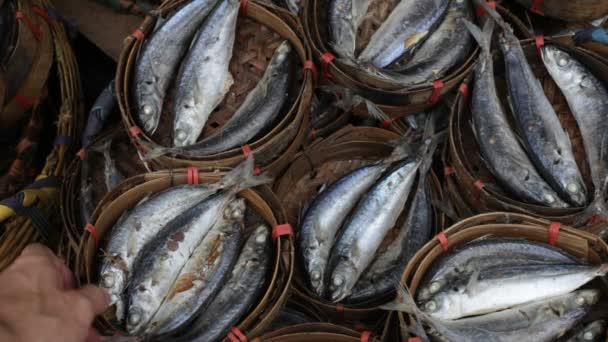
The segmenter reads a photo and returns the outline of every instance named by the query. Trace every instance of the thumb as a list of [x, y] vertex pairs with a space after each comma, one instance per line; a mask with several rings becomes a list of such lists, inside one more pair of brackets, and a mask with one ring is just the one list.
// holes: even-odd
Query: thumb
[[88, 284], [76, 291], [90, 302], [93, 311], [96, 316], [102, 313], [109, 307], [110, 301], [110, 297], [108, 293], [104, 290], [96, 286]]

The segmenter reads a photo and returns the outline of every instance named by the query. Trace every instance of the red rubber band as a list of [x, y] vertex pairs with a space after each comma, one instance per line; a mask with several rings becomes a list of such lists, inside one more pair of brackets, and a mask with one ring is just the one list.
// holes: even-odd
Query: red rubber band
[[452, 166], [448, 166], [444, 168], [444, 176], [449, 176], [455, 174], [456, 172], [455, 168], [451, 167]]
[[320, 61], [322, 66], [323, 75], [328, 79], [332, 79], [333, 77], [329, 72], [329, 66], [331, 62], [335, 59], [335, 57], [331, 52], [327, 52], [320, 57]]
[[561, 225], [561, 223], [557, 222], [552, 222], [549, 227], [549, 244], [553, 246], [556, 242], [560, 231]]
[[459, 92], [464, 96], [462, 97], [468, 98], [469, 94], [469, 88], [467, 84], [466, 83], [462, 83], [459, 88]]
[[370, 331], [363, 331], [361, 334], [360, 342], [369, 342], [371, 335], [372, 337], [372, 332]]
[[431, 96], [427, 102], [428, 105], [433, 105], [437, 103], [440, 100], [441, 96], [441, 91], [444, 86], [444, 82], [441, 80], [437, 80], [433, 82], [433, 92]]
[[34, 105], [34, 103], [25, 97], [20, 94], [16, 94], [14, 98], [14, 99], [24, 110], [28, 110], [32, 108]]
[[230, 332], [229, 335], [232, 334], [239, 339], [236, 340], [239, 342], [247, 342], [248, 340], [246, 336], [241, 331], [241, 330], [236, 327], [233, 327]]
[[[476, 16], [479, 17], [483, 16], [486, 13], [484, 8], [480, 6], [480, 7], [477, 8], [476, 12]], [[489, 1], [488, 0], [487, 5], [495, 9], [497, 5], [495, 1]]]
[[475, 181], [473, 185], [474, 185], [477, 190], [480, 191], [484, 189], [485, 188], [485, 184], [480, 180], [476, 180], [478, 181]]
[[87, 152], [85, 148], [81, 148], [76, 154], [80, 159], [81, 160], [85, 160], [87, 156]]
[[87, 223], [84, 228], [85, 231], [89, 232], [96, 244], [98, 244], [98, 237], [96, 228], [91, 224], [89, 223]]
[[543, 0], [534, 0], [532, 5], [530, 11], [537, 14], [541, 16], [544, 16], [544, 13], [540, 10], [540, 6], [542, 5]]
[[232, 342], [240, 342], [240, 340], [231, 332], [230, 331], [227, 335], [228, 339]]
[[136, 137], [141, 134], [143, 133], [143, 132], [140, 127], [136, 126], [132, 126], [129, 130], [130, 134], [134, 137]]
[[537, 35], [535, 38], [535, 43], [539, 56], [542, 56], [541, 52], [541, 48], [545, 45], [545, 40], [543, 35]]
[[21, 11], [17, 11], [15, 14], [15, 18], [18, 20], [22, 20], [26, 25], [31, 30], [34, 35], [34, 36], [37, 41], [40, 41], [41, 39], [42, 32], [40, 27], [33, 22], [26, 16]]
[[313, 139], [314, 141], [317, 136], [317, 130], [313, 129], [312, 129], [310, 133], [310, 138], [311, 142]]
[[241, 0], [241, 3], [239, 13], [241, 16], [245, 16], [247, 12], [248, 0]]
[[289, 235], [293, 236], [293, 229], [291, 225], [289, 224], [283, 224], [273, 227], [272, 234], [273, 241], [274, 240], [281, 236]]
[[441, 246], [445, 253], [446, 252], [449, 250], [449, 242], [447, 237], [444, 232], [440, 232], [440, 233], [436, 235], [437, 239]]
[[141, 29], [137, 29], [130, 35], [133, 37], [137, 40], [141, 42], [142, 41], [145, 39], [145, 35], [143, 31]]
[[247, 158], [251, 155], [252, 151], [249, 145], [245, 144], [247, 145], [243, 145], [241, 148], [245, 157], [246, 158]]
[[187, 170], [187, 180], [189, 185], [195, 185], [199, 184], [199, 175], [198, 168], [194, 167], [188, 167]]
[[389, 128], [393, 121], [392, 119], [387, 119], [383, 120], [380, 124], [380, 127], [385, 129], [388, 128]]
[[345, 308], [343, 304], [339, 303], [335, 306], [337, 312], [339, 313], [343, 313]]
[[37, 14], [41, 17], [48, 23], [50, 24], [52, 21], [48, 13], [41, 8], [37, 6], [31, 6], [32, 11]]
[[255, 167], [253, 171], [253, 176], [257, 176], [261, 174], [262, 171], [260, 167]]
[[315, 64], [311, 60], [307, 60], [304, 64], [304, 70], [310, 70], [313, 76], [313, 78], [317, 78], [318, 74]]
[[602, 218], [597, 214], [593, 214], [590, 218], [587, 223], [588, 227], [590, 225], [596, 224], [602, 222]]
[[411, 337], [413, 338], [409, 338], [408, 341], [409, 342], [422, 342], [421, 338], [417, 337]]

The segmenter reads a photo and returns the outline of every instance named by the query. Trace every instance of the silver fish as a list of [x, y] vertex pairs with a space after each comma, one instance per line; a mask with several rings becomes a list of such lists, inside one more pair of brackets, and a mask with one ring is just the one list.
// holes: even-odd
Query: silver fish
[[531, 203], [559, 208], [567, 206], [537, 172], [510, 126], [504, 109], [499, 99], [495, 83], [493, 62], [491, 50], [491, 40], [494, 24], [492, 20], [488, 20], [484, 26], [483, 33], [473, 24], [468, 21], [463, 21], [480, 45], [482, 51], [475, 73], [475, 79], [472, 97], [472, 112], [473, 130], [480, 149], [481, 154], [488, 168], [504, 187], [522, 199]]
[[223, 100], [233, 83], [233, 78], [229, 70], [229, 64], [232, 57], [236, 31], [237, 18], [240, 4], [240, 0], [221, 0], [205, 21], [201, 27], [183, 63], [177, 79], [177, 91], [174, 108], [175, 115], [174, 122], [174, 134], [173, 141], [175, 146], [184, 146], [194, 144], [198, 138], [210, 114]]
[[225, 285], [209, 306], [192, 325], [191, 334], [187, 334], [185, 338], [179, 340], [194, 341], [219, 341], [228, 333], [231, 328], [239, 323], [256, 302], [262, 292], [271, 263], [271, 244], [268, 226], [263, 225], [256, 228], [245, 244], [232, 273]]
[[117, 170], [116, 164], [111, 155], [111, 148], [113, 140], [111, 137], [102, 142], [101, 146], [93, 148], [92, 150], [102, 153], [104, 160], [104, 177], [106, 189], [106, 193], [112, 191], [124, 178], [118, 169]]
[[430, 37], [422, 43], [411, 59], [407, 58], [398, 65], [392, 66], [390, 70], [396, 73], [385, 71], [389, 79], [404, 86], [410, 86], [428, 84], [446, 75], [449, 70], [465, 61], [472, 48], [473, 40], [469, 32], [462, 23], [462, 19], [472, 20], [474, 14], [469, 0], [452, 0], [444, 19]]
[[297, 15], [300, 13], [302, 5], [301, 0], [286, 0], [286, 4], [289, 10], [293, 13]]
[[599, 320], [590, 323], [585, 326], [576, 333], [570, 338], [565, 342], [598, 342], [605, 338], [606, 326], [606, 321]]
[[579, 260], [557, 248], [549, 245], [523, 239], [489, 237], [472, 241], [454, 250], [438, 259], [429, 270], [421, 283], [418, 293], [418, 301], [428, 300], [433, 295], [441, 291], [452, 282], [459, 278], [470, 276], [477, 270], [481, 270], [492, 267], [500, 266], [505, 267], [522, 265], [573, 264], [579, 264]]
[[329, 0], [328, 13], [330, 40], [329, 44], [340, 57], [354, 59], [356, 44], [357, 31], [364, 18], [364, 17], [372, 0]]
[[233, 213], [229, 220], [220, 219], [194, 250], [190, 258], [183, 267], [160, 307], [153, 317], [146, 330], [146, 334], [169, 334], [177, 331], [193, 320], [196, 314], [207, 307], [222, 287], [238, 257], [242, 236], [242, 230], [245, 211], [245, 204], [244, 199], [239, 199], [231, 203], [228, 210]]
[[608, 119], [608, 88], [581, 63], [564, 51], [553, 45], [545, 45], [542, 49], [542, 55], [543, 61], [549, 73], [564, 95], [581, 132], [587, 159], [591, 171], [591, 175], [595, 189], [594, 196], [597, 202], [604, 194], [607, 186], [608, 176]]
[[[388, 162], [384, 161], [359, 168], [342, 177], [319, 194], [309, 206], [304, 216], [298, 236], [300, 252], [303, 257], [305, 268], [310, 280], [312, 289], [321, 297], [325, 291], [325, 276], [331, 249], [338, 231], [347, 217], [359, 200], [376, 182], [391, 164], [393, 158], [389, 157]], [[397, 149], [392, 156], [397, 158], [401, 151]]]
[[194, 157], [219, 153], [245, 144], [269, 127], [279, 115], [282, 108], [287, 98], [290, 81], [290, 75], [292, 62], [291, 55], [292, 48], [289, 42], [285, 41], [276, 50], [263, 76], [257, 85], [247, 96], [242, 104], [229, 121], [211, 135], [194, 144], [182, 147], [154, 149], [145, 157], [155, 158], [162, 154], [169, 153], [176, 153], [183, 156]]
[[135, 90], [134, 99], [136, 103], [137, 115], [145, 131], [150, 134], [154, 133], [158, 126], [165, 96], [170, 83], [178, 69], [181, 60], [198, 28], [207, 15], [219, 0], [193, 0], [173, 14], [159, 29], [154, 32], [144, 45], [137, 63], [134, 82]]
[[450, 0], [401, 0], [386, 20], [372, 36], [369, 43], [361, 53], [358, 58], [360, 62], [373, 64], [376, 68], [384, 68], [407, 54], [411, 54], [425, 39], [429, 37], [446, 12], [449, 4]]
[[[504, 56], [509, 97], [515, 120], [523, 139], [528, 154], [539, 171], [562, 199], [577, 207], [584, 207], [587, 201], [587, 190], [574, 157], [570, 140], [563, 128], [556, 113], [544, 92], [543, 87], [533, 73], [518, 39], [508, 27], [504, 26], [503, 32], [499, 37], [500, 47]], [[490, 9], [489, 13], [498, 15], [494, 10]], [[503, 21], [498, 21], [504, 25]]]
[[95, 205], [93, 197], [93, 186], [92, 182], [90, 178], [90, 171], [89, 160], [85, 158], [82, 162], [81, 166], [80, 175], [79, 203], [80, 213], [80, 217], [82, 225], [83, 226], [89, 222], [91, 215], [95, 208]]
[[417, 171], [420, 163], [416, 161], [408, 161], [401, 164], [372, 187], [355, 208], [351, 217], [345, 224], [339, 237], [331, 252], [330, 261], [331, 278], [329, 282], [329, 288], [332, 302], [339, 302], [349, 295], [362, 273], [369, 265], [388, 231], [395, 226], [397, 220], [403, 210], [416, 177]]
[[567, 264], [569, 265], [530, 265], [507, 267], [500, 266], [478, 271], [470, 277], [453, 283], [447, 288], [434, 296], [424, 304], [423, 308], [432, 317], [445, 320], [455, 319], [498, 311], [522, 304], [565, 294], [575, 290], [597, 277], [605, 275], [608, 271], [608, 264], [593, 266]]

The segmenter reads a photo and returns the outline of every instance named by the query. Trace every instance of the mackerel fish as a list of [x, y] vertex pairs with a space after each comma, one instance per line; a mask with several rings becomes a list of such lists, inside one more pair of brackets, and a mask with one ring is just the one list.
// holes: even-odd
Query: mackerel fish
[[329, 29], [330, 37], [330, 45], [339, 56], [345, 58], [354, 59], [355, 55], [356, 42], [357, 32], [359, 27], [362, 22], [372, 0], [330, 0], [328, 8]]

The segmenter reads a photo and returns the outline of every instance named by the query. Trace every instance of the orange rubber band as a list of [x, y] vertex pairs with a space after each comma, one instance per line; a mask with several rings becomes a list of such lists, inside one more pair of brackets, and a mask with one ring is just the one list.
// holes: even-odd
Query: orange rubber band
[[142, 41], [145, 39], [145, 35], [143, 31], [139, 28], [135, 30], [131, 35], [133, 37], [137, 40], [141, 42]]
[[544, 13], [540, 10], [540, 6], [542, 5], [543, 0], [534, 0], [534, 1], [531, 7], [530, 11], [537, 14], [541, 16], [544, 16]]
[[334, 77], [329, 73], [329, 66], [331, 62], [335, 59], [335, 57], [331, 52], [327, 52], [320, 57], [320, 61], [322, 66], [323, 74], [326, 78], [331, 79]]
[[449, 250], [449, 242], [447, 237], [444, 232], [442, 232], [436, 235], [437, 239], [445, 253], [446, 252]]
[[239, 11], [239, 15], [244, 16], [248, 13], [247, 12], [248, 0], [241, 0], [241, 3]]
[[556, 242], [561, 228], [561, 223], [557, 222], [552, 222], [549, 227], [549, 244], [553, 246]]
[[87, 223], [84, 228], [85, 231], [89, 232], [91, 236], [97, 245], [99, 243], [98, 238], [97, 231], [95, 227], [92, 224], [88, 223]]
[[136, 137], [141, 134], [143, 133], [143, 132], [140, 127], [136, 126], [132, 126], [129, 130], [130, 134], [134, 137]]
[[241, 148], [246, 159], [247, 158], [252, 154], [252, 151], [249, 145], [245, 144], [247, 145], [243, 145]]
[[187, 170], [187, 180], [189, 185], [195, 185], [199, 184], [199, 173], [197, 168], [195, 167], [188, 167]]
[[437, 103], [440, 100], [441, 96], [441, 90], [442, 90], [444, 86], [444, 82], [441, 80], [437, 80], [433, 82], [433, 92], [431, 96], [427, 102], [428, 105], [433, 105]]
[[462, 97], [468, 98], [469, 94], [469, 88], [467, 84], [466, 83], [462, 83], [459, 88], [459, 92], [464, 96]]
[[372, 332], [370, 331], [363, 331], [361, 334], [360, 342], [369, 342], [371, 335], [372, 337]]
[[[476, 12], [476, 16], [479, 17], [483, 16], [486, 13], [484, 8], [480, 6], [480, 7], [477, 8]], [[487, 4], [489, 6], [492, 8], [496, 9], [496, 7], [497, 5], [495, 1], [488, 1]]]
[[273, 241], [274, 240], [281, 236], [289, 235], [293, 236], [293, 229], [291, 225], [289, 224], [283, 224], [273, 227], [272, 234]]
[[306, 60], [304, 64], [304, 70], [310, 70], [312, 74], [315, 79], [318, 77], [318, 73], [315, 64], [310, 60]]
[[85, 148], [81, 148], [76, 154], [80, 159], [81, 160], [85, 160], [87, 156], [87, 152]]

